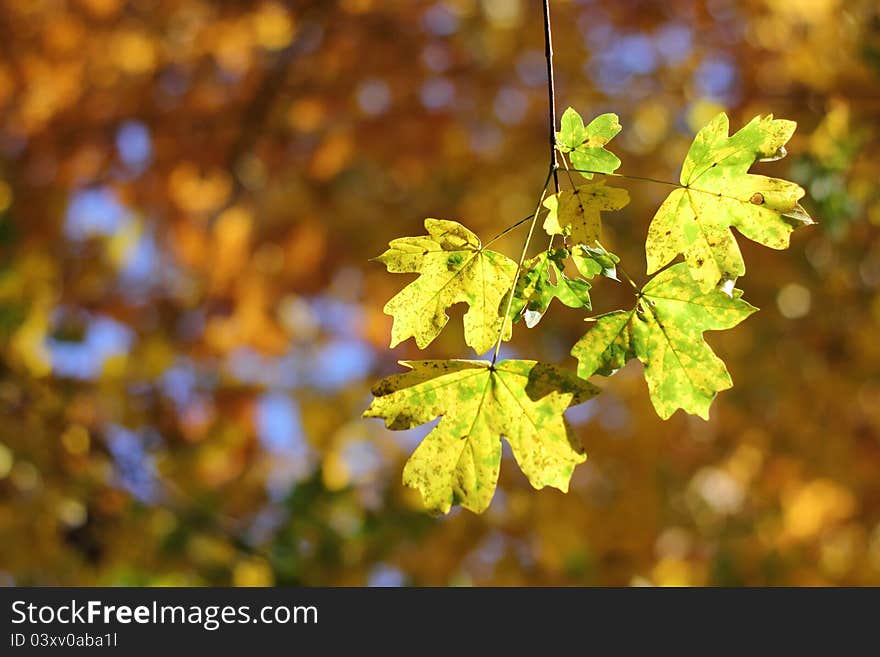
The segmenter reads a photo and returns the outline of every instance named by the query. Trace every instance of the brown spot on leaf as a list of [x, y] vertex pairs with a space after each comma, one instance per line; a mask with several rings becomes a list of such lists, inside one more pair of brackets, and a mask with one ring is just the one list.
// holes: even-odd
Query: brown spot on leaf
[[751, 204], [760, 205], [764, 203], [764, 197], [759, 191], [751, 196], [750, 200]]

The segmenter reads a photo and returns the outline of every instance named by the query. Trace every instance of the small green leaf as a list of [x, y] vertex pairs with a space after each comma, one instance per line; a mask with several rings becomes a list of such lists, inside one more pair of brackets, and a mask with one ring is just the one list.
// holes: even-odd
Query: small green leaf
[[618, 256], [608, 251], [600, 245], [593, 247], [585, 245], [575, 245], [571, 251], [571, 257], [580, 274], [588, 279], [601, 275], [618, 281], [616, 266], [620, 260]]
[[622, 128], [617, 115], [613, 113], [607, 113], [595, 117], [586, 127], [586, 132], [587, 136], [586, 145], [590, 147], [603, 146], [616, 136], [620, 132]]
[[814, 223], [798, 202], [805, 191], [793, 182], [746, 173], [755, 161], [781, 158], [785, 153], [784, 146], [795, 130], [796, 122], [758, 116], [732, 136], [728, 136], [729, 120], [722, 112], [697, 134], [682, 167], [680, 181], [684, 188], [673, 191], [657, 211], [650, 225], [646, 245], [648, 273], [658, 271], [681, 253], [703, 292], [707, 292], [719, 284], [726, 287], [745, 273], [745, 266], [738, 245], [729, 227], [734, 227], [747, 238], [774, 249], [788, 248], [790, 234], [796, 226]]
[[[500, 302], [511, 288], [517, 264], [500, 253], [483, 249], [476, 235], [457, 222], [427, 218], [424, 223], [429, 236], [400, 238], [392, 241], [388, 250], [376, 259], [394, 273], [420, 273], [419, 277], [390, 300], [383, 309], [385, 313], [394, 317], [391, 339], [391, 348], [410, 337], [414, 337], [419, 348], [424, 348], [437, 337], [448, 321], [445, 309], [462, 301], [470, 306], [463, 319], [466, 343], [481, 355], [493, 346], [501, 331], [503, 310], [499, 311]], [[509, 319], [504, 328], [504, 338], [509, 339], [511, 329]]]
[[583, 279], [567, 277], [564, 273], [564, 261], [568, 254], [567, 249], [557, 249], [552, 251], [545, 251], [525, 262], [514, 292], [514, 297], [511, 307], [511, 315], [516, 322], [522, 315], [528, 328], [532, 328], [539, 322], [554, 298], [570, 308], [592, 308], [589, 294], [590, 284]]
[[557, 144], [562, 152], [568, 152], [576, 148], [585, 142], [588, 137], [583, 120], [577, 111], [570, 107], [564, 111], [561, 120], [561, 130], [556, 134]]
[[591, 303], [589, 292], [591, 285], [585, 280], [578, 278], [569, 278], [559, 269], [554, 266], [555, 271], [557, 278], [557, 283], [555, 291], [555, 295], [563, 305], [572, 308], [580, 308], [591, 309]]
[[635, 308], [629, 311], [616, 311], [596, 318], [596, 325], [573, 347], [571, 354], [579, 360], [578, 375], [585, 378], [595, 374], [610, 375], [632, 358], [638, 358], [645, 366], [645, 376], [653, 405], [661, 418], [667, 419], [679, 408], [708, 420], [709, 406], [719, 391], [732, 387], [732, 381], [724, 364], [713, 352], [703, 338], [703, 331], [727, 329], [737, 325], [757, 309], [741, 299], [742, 291], [733, 289], [731, 297], [717, 288], [704, 293], [690, 276], [686, 263], [679, 263], [659, 273], [645, 285]]
[[618, 115], [610, 113], [600, 115], [585, 126], [581, 117], [573, 108], [569, 107], [564, 113], [561, 120], [561, 130], [556, 133], [557, 146], [562, 153], [569, 153], [569, 158], [574, 169], [580, 170], [582, 176], [592, 180], [593, 171], [600, 173], [613, 173], [620, 165], [620, 160], [612, 153], [603, 147], [621, 131]]
[[601, 237], [601, 212], [618, 210], [629, 204], [629, 196], [627, 190], [608, 186], [602, 181], [595, 181], [578, 186], [573, 190], [565, 190], [544, 200], [544, 205], [549, 211], [542, 226], [549, 235], [566, 235], [573, 243], [593, 246]]
[[373, 387], [374, 400], [363, 416], [385, 418], [387, 428], [398, 430], [408, 429], [442, 416], [442, 420], [423, 440], [405, 466], [403, 476], [404, 484], [419, 490], [426, 507], [435, 512], [447, 513], [455, 503], [478, 514], [487, 508], [494, 494], [500, 469], [502, 435], [510, 445], [517, 463], [535, 488], [554, 487], [565, 492], [575, 465], [586, 459], [582, 448], [572, 434], [563, 416], [564, 410], [599, 394], [596, 387], [560, 368], [531, 361], [509, 360], [494, 364], [477, 360], [401, 361], [411, 371], [386, 378]]

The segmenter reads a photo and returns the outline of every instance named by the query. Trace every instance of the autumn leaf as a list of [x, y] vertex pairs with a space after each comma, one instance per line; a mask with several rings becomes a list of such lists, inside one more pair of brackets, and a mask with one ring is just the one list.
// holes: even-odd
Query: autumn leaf
[[[391, 337], [391, 348], [410, 337], [414, 337], [419, 348], [424, 348], [437, 337], [448, 321], [445, 309], [456, 303], [465, 302], [470, 306], [463, 319], [466, 343], [481, 355], [493, 346], [501, 331], [503, 310], [499, 311], [500, 303], [511, 287], [517, 264], [500, 253], [483, 249], [476, 235], [456, 221], [426, 219], [424, 224], [429, 236], [400, 238], [392, 241], [388, 250], [376, 259], [386, 265], [388, 271], [395, 273], [420, 273], [419, 277], [389, 301], [382, 310], [394, 318]], [[505, 325], [504, 338], [510, 339], [510, 321]]]
[[589, 294], [590, 284], [581, 278], [570, 278], [564, 274], [564, 260], [568, 255], [567, 249], [555, 249], [551, 251], [545, 251], [525, 262], [514, 292], [514, 297], [511, 308], [511, 314], [515, 322], [522, 314], [529, 329], [538, 323], [554, 298], [570, 308], [592, 308]]
[[502, 435], [510, 445], [515, 459], [534, 488], [550, 486], [566, 492], [575, 465], [586, 459], [582, 449], [575, 441], [563, 416], [565, 409], [595, 396], [600, 391], [591, 384], [556, 366], [521, 360], [502, 361], [496, 364], [478, 360], [400, 361], [412, 371], [387, 377], [373, 388], [374, 400], [363, 416], [385, 418], [387, 428], [398, 430], [408, 429], [442, 416], [442, 420], [423, 440], [404, 467], [403, 480], [406, 485], [418, 489], [427, 509], [446, 514], [454, 503], [477, 513], [484, 511], [492, 500], [499, 473]]
[[571, 249], [570, 256], [581, 276], [589, 279], [599, 275], [618, 281], [616, 267], [621, 259], [597, 243], [597, 246], [576, 245]]
[[659, 416], [666, 420], [679, 408], [708, 420], [709, 406], [719, 391], [732, 387], [732, 381], [724, 364], [703, 339], [703, 331], [727, 329], [737, 325], [757, 309], [741, 299], [742, 292], [734, 289], [731, 297], [717, 288], [704, 293], [691, 277], [686, 263], [679, 263], [659, 273], [644, 286], [635, 308], [628, 311], [616, 311], [597, 317], [595, 326], [576, 343], [571, 353], [579, 362], [578, 375], [585, 378], [594, 374], [611, 375], [633, 357], [645, 364], [645, 376], [653, 404]]
[[546, 199], [543, 204], [548, 210], [543, 226], [548, 235], [565, 235], [573, 243], [594, 246], [601, 237], [601, 212], [618, 210], [629, 204], [629, 195], [626, 190], [607, 186], [602, 180], [578, 186], [572, 190], [564, 190]]
[[621, 163], [618, 157], [603, 147], [620, 132], [621, 126], [617, 115], [612, 113], [603, 114], [595, 118], [585, 127], [582, 117], [570, 106], [565, 111], [561, 119], [561, 130], [556, 133], [557, 148], [564, 153], [568, 153], [569, 159], [574, 169], [579, 170], [582, 176], [592, 180], [593, 172], [604, 173], [611, 173], [617, 169]]
[[747, 238], [774, 249], [788, 248], [790, 234], [796, 226], [814, 223], [798, 202], [805, 190], [793, 182], [746, 173], [755, 161], [781, 158], [785, 153], [784, 146], [796, 128], [796, 122], [758, 116], [732, 136], [728, 136], [729, 124], [726, 114], [720, 113], [697, 134], [686, 157], [680, 176], [681, 188], [672, 192], [657, 211], [650, 225], [646, 245], [648, 274], [657, 271], [681, 253], [701, 290], [707, 292], [720, 283], [727, 289], [732, 288], [732, 282], [745, 273], [745, 266], [738, 245], [729, 227], [734, 227]]

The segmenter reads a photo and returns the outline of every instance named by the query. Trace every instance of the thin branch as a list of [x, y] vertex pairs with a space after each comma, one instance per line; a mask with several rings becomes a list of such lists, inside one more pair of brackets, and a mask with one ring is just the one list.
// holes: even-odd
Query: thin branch
[[516, 272], [510, 290], [508, 301], [495, 347], [492, 360], [493, 367], [497, 359], [504, 334], [506, 325], [512, 306], [515, 291], [535, 228], [540, 209], [546, 194], [547, 187], [554, 170], [552, 166], [549, 169], [542, 188], [535, 212], [531, 217], [531, 224], [519, 260]]
[[[556, 139], [556, 109], [554, 76], [552, 59], [553, 55], [549, 0], [543, 0], [543, 18], [548, 87], [549, 140], [550, 154], [549, 170], [540, 194], [536, 209], [531, 218], [530, 227], [523, 247], [510, 291], [507, 305], [502, 321], [492, 359], [492, 366], [496, 362], [504, 336], [506, 326], [511, 310], [515, 291], [534, 232], [535, 227], [551, 176], [554, 182], [555, 193], [558, 194], [560, 190], [558, 176], [559, 163], [557, 158]], [[551, 235], [550, 245], [552, 248], [553, 238]]]
[[531, 219], [536, 215], [530, 214], [513, 224], [509, 226], [482, 245], [483, 250], [484, 249], [493, 243], [513, 230]]
[[552, 38], [550, 18], [550, 0], [543, 0], [543, 15], [548, 88], [549, 130], [550, 156], [555, 193], [558, 194], [560, 190], [558, 175], [559, 164], [557, 159], [556, 138], [556, 110], [555, 87], [553, 64], [553, 57]]
[[[600, 171], [585, 169], [578, 169], [572, 168], [567, 170], [580, 173], [587, 173], [612, 177], [648, 182], [681, 188], [685, 188], [685, 186], [675, 182], [647, 177], [624, 174], [616, 173], [611, 173]], [[704, 191], [702, 190], [694, 190], [693, 188], [687, 187], [695, 191]]]
[[638, 296], [640, 289], [633, 279], [626, 271], [619, 262], [616, 265], [616, 270], [620, 272], [636, 292]]

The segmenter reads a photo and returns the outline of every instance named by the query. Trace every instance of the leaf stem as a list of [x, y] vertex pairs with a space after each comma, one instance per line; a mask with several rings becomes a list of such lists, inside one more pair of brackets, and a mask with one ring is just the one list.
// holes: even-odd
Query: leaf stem
[[576, 183], [571, 175], [571, 171], [564, 155], [562, 161], [566, 174], [571, 185], [573, 189], [577, 187]]
[[516, 228], [533, 218], [535, 214], [530, 214], [509, 226], [482, 245], [483, 250], [490, 245]]
[[611, 173], [593, 170], [572, 168], [566, 170], [582, 173], [588, 173], [596, 175], [600, 175], [640, 181], [666, 185], [678, 188], [685, 188], [685, 186], [675, 182], [647, 177], [624, 174], [616, 173]]
[[617, 270], [621, 273], [637, 293], [640, 293], [640, 288], [622, 266], [618, 261], [615, 266]]
[[532, 238], [541, 206], [546, 195], [547, 187], [554, 172], [555, 168], [551, 165], [549, 169], [542, 188], [535, 212], [531, 216], [531, 221], [530, 226], [519, 260], [514, 278], [509, 292], [507, 304], [502, 320], [501, 326], [491, 362], [493, 366], [496, 362], [504, 335], [506, 325], [512, 306], [515, 291]]

